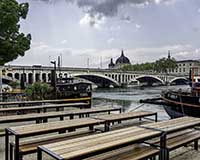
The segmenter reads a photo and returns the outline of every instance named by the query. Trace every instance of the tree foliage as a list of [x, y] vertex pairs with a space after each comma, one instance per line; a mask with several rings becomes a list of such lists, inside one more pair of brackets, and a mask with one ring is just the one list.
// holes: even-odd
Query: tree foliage
[[20, 33], [19, 31], [20, 27], [19, 23], [20, 19], [25, 19], [27, 15], [29, 6], [28, 3], [23, 3], [19, 4], [16, 0], [0, 0], [0, 65], [4, 65], [6, 63], [15, 59], [19, 56], [24, 56], [26, 49], [27, 51], [30, 47], [31, 35], [29, 34], [25, 35], [24, 33]]
[[169, 69], [173, 69], [177, 67], [176, 60], [174, 58], [168, 59], [170, 58], [162, 58], [160, 59], [155, 62], [155, 66], [154, 70], [158, 72], [160, 72], [167, 73]]
[[169, 69], [173, 69], [177, 67], [176, 60], [173, 58], [162, 58], [154, 62], [150, 63], [149, 62], [145, 63], [130, 65], [125, 65], [122, 69], [122, 70], [127, 71], [147, 71], [162, 72], [167, 73]]
[[45, 83], [37, 82], [35, 83], [34, 83], [26, 88], [25, 91], [26, 95], [27, 95], [29, 100], [37, 100], [50, 99], [52, 95], [53, 88], [49, 85]]

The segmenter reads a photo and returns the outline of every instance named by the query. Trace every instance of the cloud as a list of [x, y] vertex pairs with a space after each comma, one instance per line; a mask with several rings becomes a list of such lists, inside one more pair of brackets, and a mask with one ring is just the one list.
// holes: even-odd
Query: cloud
[[[121, 53], [121, 49], [114, 48], [108, 49], [83, 48], [79, 49], [63, 47], [59, 47], [49, 45], [44, 42], [33, 42], [31, 47], [32, 49], [27, 52], [24, 57], [20, 57], [14, 61], [8, 64], [16, 64], [31, 65], [36, 64], [47, 65], [51, 65], [49, 60], [57, 60], [58, 55], [62, 54], [63, 60], [63, 66], [78, 67], [87, 67], [88, 57], [90, 62], [90, 67], [100, 67], [100, 60], [102, 57], [103, 63], [103, 68], [107, 68], [108, 63], [110, 62], [110, 58], [113, 58], [114, 63]], [[142, 63], [156, 60], [163, 57], [167, 57], [168, 51], [169, 49], [171, 52], [171, 56], [176, 58], [176, 60], [195, 59], [199, 59], [200, 48], [196, 48], [188, 44], [177, 44], [175, 45], [168, 45], [152, 47], [125, 48], [124, 52], [126, 56], [130, 59], [131, 63], [135, 64], [136, 63]], [[115, 39], [111, 37], [107, 42], [111, 42]]]
[[100, 29], [101, 27], [102, 24], [103, 26], [104, 22], [105, 24], [106, 18], [102, 16], [97, 14], [93, 16], [91, 16], [87, 13], [86, 13], [79, 22], [80, 25], [86, 25], [86, 26], [88, 25], [93, 27], [97, 29]]
[[67, 40], [63, 40], [62, 39], [61, 44], [66, 44], [67, 42]]
[[121, 20], [127, 23], [131, 23], [131, 19], [130, 16], [126, 15], [123, 15], [121, 18]]
[[121, 29], [121, 26], [119, 25], [115, 26], [112, 26], [108, 29], [111, 31], [117, 31]]
[[137, 24], [135, 24], [136, 29], [139, 30], [141, 27], [141, 25]]
[[[84, 17], [81, 19], [80, 24], [88, 24], [92, 27], [96, 27], [99, 26], [99, 23], [104, 22], [105, 18], [109, 17], [113, 17], [117, 15], [119, 11], [119, 8], [125, 5], [129, 5], [134, 6], [141, 8], [141, 6], [152, 4], [162, 4], [160, 3], [169, 4], [173, 3], [178, 0], [64, 0], [67, 2], [74, 3], [86, 13]], [[131, 20], [129, 16], [126, 16], [122, 18], [122, 19], [130, 23]], [[52, 2], [58, 2], [58, 0], [41, 0], [39, 1]]]
[[115, 39], [112, 37], [108, 39], [107, 42], [109, 44], [111, 44]]

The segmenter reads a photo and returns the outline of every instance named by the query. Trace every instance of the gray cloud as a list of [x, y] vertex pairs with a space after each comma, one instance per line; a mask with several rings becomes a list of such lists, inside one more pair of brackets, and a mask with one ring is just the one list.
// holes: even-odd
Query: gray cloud
[[[175, 0], [65, 0], [66, 2], [71, 3], [76, 3], [79, 8], [83, 9], [83, 11], [91, 17], [91, 22], [89, 22], [90, 26], [95, 26], [96, 22], [96, 21], [100, 21], [105, 17], [113, 17], [117, 15], [118, 13], [119, 7], [125, 5], [134, 5], [136, 6], [145, 4], [147, 5], [151, 3], [155, 3], [156, 4], [164, 2], [163, 3], [174, 1]], [[52, 2], [60, 2], [57, 0], [41, 0], [39, 1]], [[126, 17], [126, 22], [131, 20], [130, 17]], [[59, 0], [61, 1], [63, 0]]]

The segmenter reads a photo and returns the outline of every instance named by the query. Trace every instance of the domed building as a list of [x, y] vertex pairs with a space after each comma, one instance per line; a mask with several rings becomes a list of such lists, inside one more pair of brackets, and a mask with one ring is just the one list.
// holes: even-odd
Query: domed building
[[129, 58], [127, 58], [124, 54], [123, 50], [122, 49], [121, 55], [116, 61], [114, 65], [113, 60], [111, 57], [111, 61], [109, 65], [108, 64], [109, 69], [118, 69], [124, 66], [124, 65], [131, 64]]

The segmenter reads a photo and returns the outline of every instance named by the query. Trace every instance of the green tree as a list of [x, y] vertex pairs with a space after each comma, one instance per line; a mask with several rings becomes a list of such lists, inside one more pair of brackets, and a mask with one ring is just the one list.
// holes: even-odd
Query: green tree
[[49, 85], [45, 83], [37, 82], [29, 86], [25, 89], [25, 93], [28, 97], [28, 99], [33, 100], [37, 100], [50, 99], [52, 96], [53, 88]]
[[172, 70], [170, 69], [175, 69], [177, 67], [176, 60], [173, 58], [162, 58], [156, 61], [151, 63], [149, 62], [139, 64], [127, 65], [123, 66], [122, 70], [127, 71], [153, 71], [167, 73], [169, 69]]
[[167, 73], [169, 69], [173, 69], [177, 67], [176, 60], [173, 58], [170, 59], [166, 58], [162, 58], [160, 59], [155, 62], [155, 66], [154, 70], [158, 72], [160, 72]]
[[0, 65], [4, 65], [6, 63], [15, 59], [19, 56], [24, 56], [26, 50], [30, 49], [31, 35], [29, 34], [25, 35], [24, 33], [20, 33], [19, 31], [20, 27], [19, 23], [20, 19], [25, 19], [27, 15], [29, 6], [28, 3], [23, 3], [19, 4], [16, 0], [0, 0]]

